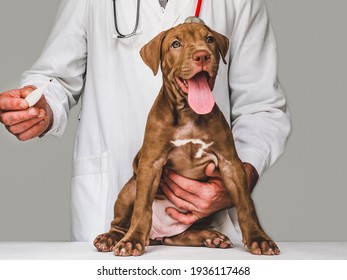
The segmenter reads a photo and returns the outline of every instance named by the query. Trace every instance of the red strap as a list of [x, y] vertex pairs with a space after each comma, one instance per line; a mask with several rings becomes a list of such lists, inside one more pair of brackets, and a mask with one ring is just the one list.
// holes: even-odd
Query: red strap
[[198, 2], [196, 8], [195, 17], [199, 17], [201, 5], [202, 4], [202, 0], [198, 0]]

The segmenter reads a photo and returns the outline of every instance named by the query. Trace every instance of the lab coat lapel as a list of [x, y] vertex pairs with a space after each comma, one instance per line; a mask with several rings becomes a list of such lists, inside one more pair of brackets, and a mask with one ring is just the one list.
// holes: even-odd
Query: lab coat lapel
[[[158, 0], [145, 0], [143, 1], [147, 12], [153, 13], [153, 16], [157, 17], [160, 21], [161, 20], [163, 16], [163, 12]], [[130, 0], [126, 0], [128, 1]], [[149, 7], [150, 6], [152, 7]]]
[[[185, 13], [189, 15], [193, 16], [195, 12], [195, 7], [197, 0], [169, 0], [164, 11], [162, 21], [162, 29], [165, 30], [170, 28], [178, 24], [184, 22], [178, 22], [179, 18]], [[158, 2], [158, 6], [160, 7], [158, 0], [153, 0], [157, 2]]]
[[190, 16], [194, 15], [197, 0], [169, 0], [164, 11], [162, 9], [160, 5], [158, 0], [143, 0], [143, 7], [141, 4], [141, 8], [145, 8], [147, 13], [148, 12], [152, 13], [154, 17], [158, 18], [158, 21], [160, 21], [161, 30], [165, 30], [170, 28], [178, 24], [184, 22], [178, 22], [179, 18], [185, 13]]

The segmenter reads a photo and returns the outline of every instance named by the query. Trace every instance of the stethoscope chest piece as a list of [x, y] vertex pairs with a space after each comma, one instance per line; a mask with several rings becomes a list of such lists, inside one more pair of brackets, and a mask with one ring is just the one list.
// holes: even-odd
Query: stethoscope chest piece
[[204, 21], [198, 17], [194, 16], [191, 16], [185, 19], [185, 23], [197, 23], [205, 25]]

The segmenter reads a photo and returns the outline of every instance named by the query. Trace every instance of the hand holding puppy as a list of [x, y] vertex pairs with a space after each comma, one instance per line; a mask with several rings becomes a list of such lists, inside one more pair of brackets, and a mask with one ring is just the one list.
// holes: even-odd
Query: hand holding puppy
[[[215, 164], [211, 163], [205, 168], [205, 174], [210, 178], [205, 182], [200, 182], [195, 180], [189, 179], [170, 171], [166, 171], [163, 177], [164, 182], [161, 187], [163, 191], [170, 201], [176, 205], [177, 207], [188, 211], [187, 213], [182, 213], [173, 208], [167, 208], [166, 213], [179, 222], [186, 224], [191, 224], [203, 218], [213, 214], [221, 210], [235, 206], [223, 183], [220, 172], [216, 168]], [[253, 166], [248, 163], [244, 163], [248, 186], [250, 192], [253, 190], [259, 177], [257, 172]]]

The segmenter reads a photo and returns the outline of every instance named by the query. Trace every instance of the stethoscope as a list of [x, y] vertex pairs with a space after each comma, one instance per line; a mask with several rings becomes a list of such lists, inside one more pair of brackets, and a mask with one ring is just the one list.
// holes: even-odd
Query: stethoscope
[[[137, 34], [139, 19], [140, 0], [137, 0], [136, 13], [136, 18], [134, 28], [132, 32], [130, 33], [124, 34], [119, 31], [117, 20], [116, 4], [116, 0], [113, 0], [113, 1], [114, 23], [116, 32], [117, 33], [116, 38], [129, 38]], [[198, 0], [196, 7], [195, 15], [187, 18], [184, 22], [192, 22], [203, 23], [203, 22], [199, 17], [202, 1], [203, 0]], [[175, 0], [170, 0], [173, 1]]]

